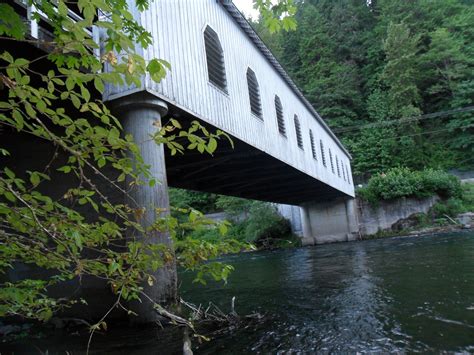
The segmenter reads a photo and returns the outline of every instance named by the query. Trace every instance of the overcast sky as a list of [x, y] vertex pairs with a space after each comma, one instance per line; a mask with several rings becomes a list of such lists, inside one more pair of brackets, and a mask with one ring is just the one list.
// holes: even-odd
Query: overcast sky
[[256, 10], [254, 9], [253, 8], [253, 1], [251, 0], [233, 0], [234, 3], [246, 17], [258, 18], [258, 14]]

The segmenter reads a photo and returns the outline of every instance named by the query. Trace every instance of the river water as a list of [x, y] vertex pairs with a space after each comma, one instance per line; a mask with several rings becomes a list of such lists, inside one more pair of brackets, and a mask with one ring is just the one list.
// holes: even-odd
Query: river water
[[[246, 328], [226, 332], [200, 345], [193, 339], [193, 351], [198, 354], [217, 354], [276, 353], [421, 351], [425, 352], [458, 351], [474, 352], [474, 232], [470, 232], [416, 237], [406, 237], [336, 244], [296, 249], [250, 253], [226, 257], [224, 261], [236, 267], [227, 284], [211, 283], [206, 286], [194, 285], [180, 288], [182, 297], [194, 303], [206, 303], [212, 301], [225, 311], [229, 311], [232, 297], [236, 297], [236, 312], [242, 315], [256, 311], [267, 315], [264, 321]], [[128, 331], [113, 340], [109, 337], [99, 337], [93, 342], [92, 349], [96, 353], [151, 354], [180, 353], [182, 336], [175, 331]], [[188, 285], [193, 276], [186, 273], [182, 274], [182, 285]], [[75, 350], [74, 341], [60, 347]]]
[[244, 314], [255, 310], [269, 314], [271, 320], [258, 327], [225, 335], [196, 349], [201, 353], [246, 353], [250, 352], [273, 353], [325, 351], [329, 352], [442, 351], [474, 351], [474, 232], [416, 237], [407, 237], [319, 246], [310, 248], [238, 255], [226, 259], [237, 269], [225, 286], [199, 287], [183, 290], [183, 297], [198, 303], [212, 300], [229, 310], [230, 299], [236, 295], [236, 312]]

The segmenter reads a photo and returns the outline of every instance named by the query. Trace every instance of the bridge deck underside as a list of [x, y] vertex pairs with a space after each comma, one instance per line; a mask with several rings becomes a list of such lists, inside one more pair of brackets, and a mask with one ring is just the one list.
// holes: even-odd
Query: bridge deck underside
[[[305, 202], [329, 200], [346, 195], [342, 192], [304, 173], [266, 153], [255, 148], [232, 136], [234, 149], [227, 140], [221, 139], [216, 151], [212, 156], [207, 153], [187, 152], [183, 155], [178, 154], [172, 157], [167, 150], [166, 162], [168, 182], [169, 186], [198, 191], [202, 191], [278, 203], [297, 205]], [[179, 116], [179, 120], [182, 124], [196, 118], [187, 116], [176, 109], [172, 109], [170, 114]], [[216, 128], [206, 126], [212, 132]]]

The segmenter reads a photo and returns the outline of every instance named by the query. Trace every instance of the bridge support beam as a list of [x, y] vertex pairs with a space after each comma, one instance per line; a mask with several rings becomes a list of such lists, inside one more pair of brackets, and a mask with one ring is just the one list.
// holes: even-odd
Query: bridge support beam
[[[156, 220], [156, 208], [164, 210], [164, 214], [169, 213], [169, 201], [165, 162], [164, 147], [155, 143], [151, 138], [161, 124], [161, 118], [167, 113], [168, 108], [165, 102], [145, 93], [141, 93], [121, 98], [113, 102], [111, 106], [117, 117], [121, 120], [125, 134], [131, 134], [139, 148], [145, 164], [149, 165], [151, 174], [160, 182], [151, 188], [147, 183], [139, 186], [134, 185], [126, 199], [130, 206], [135, 206], [145, 208], [145, 212], [140, 221], [143, 227], [147, 228]], [[176, 299], [177, 285], [176, 265], [174, 261], [159, 269], [155, 274], [156, 281], [153, 286], [143, 283], [144, 290], [156, 303], [167, 303]], [[156, 321], [159, 317], [153, 310], [153, 306], [150, 301], [144, 300], [141, 303], [137, 302], [130, 305], [130, 308], [139, 315], [130, 319], [133, 323], [147, 323]], [[151, 243], [162, 244], [172, 248], [172, 241], [168, 233], [160, 233], [155, 231], [150, 235], [129, 235], [137, 240], [147, 244]], [[128, 188], [131, 181], [126, 181]]]
[[311, 245], [355, 240], [358, 235], [358, 226], [355, 203], [355, 199], [339, 199], [330, 201], [307, 203], [301, 206], [301, 217], [303, 229], [303, 245]]

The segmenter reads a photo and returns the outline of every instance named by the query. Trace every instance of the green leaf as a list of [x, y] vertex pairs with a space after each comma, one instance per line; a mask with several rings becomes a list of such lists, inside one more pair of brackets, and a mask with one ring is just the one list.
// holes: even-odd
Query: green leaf
[[216, 139], [211, 137], [209, 140], [207, 147], [207, 151], [212, 154], [216, 149], [217, 147], [217, 141]]
[[76, 95], [72, 94], [71, 94], [70, 98], [71, 98], [73, 104], [76, 109], [79, 109], [81, 105], [81, 103], [79, 99]]
[[4, 170], [5, 174], [11, 179], [14, 179], [15, 177], [15, 176], [14, 172], [7, 167], [5, 167]]
[[85, 101], [88, 102], [90, 99], [90, 93], [88, 89], [83, 86], [81, 86], [81, 94]]
[[29, 61], [26, 59], [22, 58], [18, 58], [18, 60], [17, 58], [13, 64], [14, 65], [18, 67], [23, 66], [25, 66], [29, 64]]
[[16, 202], [16, 198], [11, 192], [7, 191], [4, 194], [5, 198], [11, 202]]
[[63, 172], [67, 174], [67, 173], [71, 172], [71, 166], [66, 165], [62, 167], [57, 169], [58, 171]]
[[40, 181], [40, 177], [36, 172], [32, 172], [34, 173], [31, 173], [30, 177], [30, 181], [34, 186], [35, 184], [35, 186], [39, 184], [41, 180]]
[[74, 78], [70, 76], [68, 77], [67, 78], [65, 83], [66, 85], [66, 87], [68, 91], [72, 91], [73, 90], [76, 83], [74, 79], [72, 79]]
[[104, 83], [103, 82], [101, 78], [96, 76], [94, 79], [94, 85], [97, 90], [101, 93], [103, 93], [105, 89]]
[[106, 159], [102, 157], [103, 158], [100, 158], [97, 162], [98, 167], [100, 168], [104, 167], [106, 163]]
[[110, 145], [114, 146], [118, 144], [120, 136], [120, 132], [114, 127], [109, 131], [108, 135], [107, 140]]

